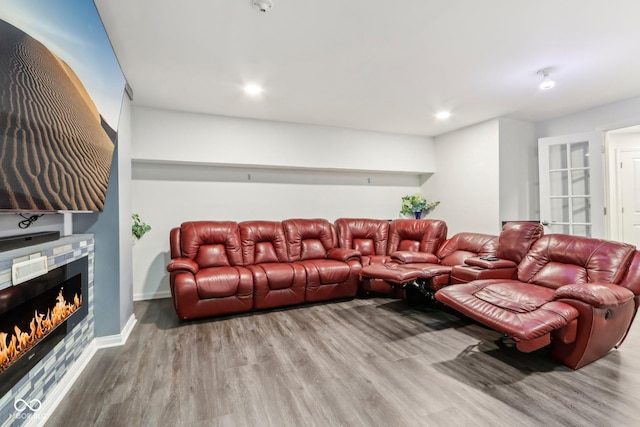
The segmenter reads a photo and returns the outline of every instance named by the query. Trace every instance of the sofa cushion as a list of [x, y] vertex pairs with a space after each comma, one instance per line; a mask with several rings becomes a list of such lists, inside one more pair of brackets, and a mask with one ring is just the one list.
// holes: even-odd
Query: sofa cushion
[[372, 239], [367, 239], [353, 238], [353, 249], [357, 250], [362, 254], [370, 255], [375, 254], [375, 245]]
[[498, 238], [498, 246], [496, 252], [496, 256], [502, 259], [511, 260], [517, 264], [520, 263], [524, 256], [535, 242], [544, 234], [544, 229], [542, 225], [538, 223], [528, 222], [507, 222], [504, 226]]
[[288, 253], [284, 231], [280, 222], [272, 221], [247, 221], [239, 224], [239, 229], [242, 247], [242, 253], [245, 265], [268, 263], [289, 262]]
[[307, 286], [311, 286], [313, 281], [318, 280], [317, 285], [333, 284], [347, 281], [351, 273], [351, 268], [349, 264], [340, 261], [324, 259], [317, 259], [315, 260], [308, 260], [300, 262], [304, 267], [307, 272]]
[[288, 246], [290, 260], [294, 261], [325, 258], [328, 250], [337, 247], [337, 238], [335, 229], [331, 223], [324, 219], [289, 219], [282, 222], [283, 227]]
[[510, 282], [504, 283], [498, 282], [486, 286], [474, 293], [475, 297], [481, 300], [503, 309], [519, 313], [524, 313], [533, 311], [553, 299], [554, 291], [549, 288], [524, 284], [517, 282]]
[[620, 285], [632, 291], [636, 296], [640, 295], [640, 251], [635, 250], [632, 260], [624, 277], [620, 283]]
[[446, 240], [447, 230], [446, 222], [439, 220], [429, 220], [397, 219], [391, 222], [389, 233], [389, 240], [387, 250], [387, 255], [397, 251], [411, 251], [433, 253], [435, 254], [440, 246]]
[[294, 264], [286, 263], [278, 263], [264, 264], [250, 266], [246, 267], [252, 272], [255, 279], [255, 285], [258, 286], [258, 282], [262, 283], [263, 279], [267, 287], [272, 290], [279, 289], [284, 289], [289, 288], [295, 284], [296, 280], [302, 279], [302, 283], [304, 284], [305, 275], [303, 271], [295, 268]]
[[377, 219], [355, 218], [339, 218], [335, 223], [340, 247], [347, 249], [354, 249], [358, 251], [363, 255], [368, 256], [376, 255], [381, 256], [385, 255], [388, 241], [389, 221]]
[[240, 290], [243, 288], [251, 289], [253, 286], [252, 276], [249, 270], [243, 267], [238, 267], [229, 266], [225, 267], [219, 267], [202, 269], [196, 273], [195, 278], [198, 293], [201, 299], [214, 298], [229, 297], [243, 292]]
[[361, 265], [358, 260], [352, 260], [345, 262], [328, 259], [317, 259], [300, 261], [293, 263], [302, 265], [306, 273], [306, 280], [305, 301], [321, 301], [330, 299], [352, 297], [356, 295], [358, 288], [358, 281]]
[[518, 267], [517, 278], [521, 281], [536, 284], [554, 289], [566, 284], [596, 282], [619, 283], [628, 268], [635, 251], [633, 246], [628, 244], [576, 236], [554, 234], [543, 236], [535, 242]]
[[181, 248], [183, 257], [192, 259], [202, 268], [222, 266], [228, 266], [243, 265], [239, 231], [237, 222], [228, 221], [194, 221], [181, 224], [180, 238], [181, 242]]
[[444, 242], [437, 252], [441, 264], [452, 266], [464, 264], [466, 259], [471, 257], [495, 255], [498, 238], [495, 236], [477, 233], [458, 233]]

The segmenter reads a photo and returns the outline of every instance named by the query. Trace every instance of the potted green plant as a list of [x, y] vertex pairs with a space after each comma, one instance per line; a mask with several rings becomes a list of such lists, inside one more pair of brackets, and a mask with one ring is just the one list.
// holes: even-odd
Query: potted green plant
[[436, 201], [428, 202], [421, 194], [417, 193], [416, 194], [403, 196], [402, 199], [402, 207], [400, 213], [404, 215], [409, 215], [413, 214], [416, 219], [420, 219], [423, 211], [427, 211], [425, 212], [428, 213], [436, 207], [441, 201]]
[[144, 234], [151, 230], [151, 226], [143, 222], [140, 217], [138, 213], [132, 213], [132, 240], [134, 243], [143, 237]]

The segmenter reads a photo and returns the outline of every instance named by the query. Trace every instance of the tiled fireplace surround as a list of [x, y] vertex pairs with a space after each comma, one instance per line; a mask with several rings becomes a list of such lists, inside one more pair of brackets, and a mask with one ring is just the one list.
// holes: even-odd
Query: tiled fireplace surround
[[[93, 272], [94, 262], [94, 242], [93, 235], [71, 235], [55, 241], [0, 253], [0, 290], [11, 285], [11, 268], [14, 259], [37, 253], [47, 257], [49, 271], [83, 257], [88, 257], [88, 315], [71, 331], [8, 392], [0, 398], [0, 427], [41, 424], [48, 416], [47, 412], [53, 409], [57, 403], [52, 402], [63, 395], [70, 383], [70, 377], [78, 374], [90, 359], [93, 354], [89, 348], [93, 346], [94, 336], [94, 276]], [[42, 402], [41, 408], [33, 413], [21, 403], [16, 406], [23, 411], [17, 411], [15, 404], [20, 399], [28, 403], [36, 399]]]

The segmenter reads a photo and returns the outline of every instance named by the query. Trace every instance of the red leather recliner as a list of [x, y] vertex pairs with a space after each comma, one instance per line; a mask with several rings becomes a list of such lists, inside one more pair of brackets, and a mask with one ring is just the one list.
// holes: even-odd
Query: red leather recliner
[[441, 245], [447, 239], [447, 226], [445, 222], [441, 220], [432, 220], [426, 219], [417, 221], [410, 219], [396, 219], [391, 222], [389, 233], [389, 239], [387, 249], [387, 254], [392, 255], [397, 252], [417, 252], [429, 254], [435, 254]]
[[289, 219], [282, 222], [289, 249], [289, 259], [303, 267], [306, 273], [307, 282], [305, 292], [305, 301], [320, 301], [339, 298], [355, 297], [357, 293], [361, 265], [358, 252], [350, 249], [339, 248], [335, 227], [325, 219]]
[[243, 258], [246, 266], [252, 272], [254, 285], [254, 309], [263, 309], [298, 304], [305, 302], [306, 273], [303, 266], [297, 263], [290, 263], [286, 240], [281, 222], [269, 221], [247, 221], [239, 224]]
[[362, 265], [365, 266], [371, 263], [383, 263], [389, 260], [386, 250], [387, 250], [389, 227], [389, 221], [376, 219], [350, 218], [340, 218], [335, 221], [340, 248], [353, 249], [360, 252]]
[[[335, 221], [340, 247], [353, 249], [359, 251], [361, 255], [361, 264], [365, 267], [371, 264], [383, 264], [389, 261], [390, 257], [387, 253], [388, 239], [390, 224], [387, 220], [342, 218]], [[360, 285], [360, 289], [365, 292], [380, 294], [392, 295], [398, 298], [405, 298], [404, 291], [399, 289], [393, 288], [387, 283], [382, 280], [373, 278], [363, 278]]]
[[516, 279], [487, 279], [446, 287], [435, 293], [436, 299], [471, 318], [514, 338], [518, 349], [529, 352], [550, 344], [552, 357], [573, 369], [577, 369], [601, 357], [622, 340], [630, 325], [637, 307], [639, 286], [632, 281], [637, 280], [638, 273], [631, 273], [634, 277], [630, 279], [625, 277], [631, 263], [640, 263], [634, 247], [627, 244], [569, 235], [546, 235], [535, 241], [518, 266]]
[[404, 298], [404, 292], [400, 287], [394, 286], [394, 282], [387, 280], [388, 269], [396, 268], [398, 263], [427, 263], [438, 264], [438, 259], [435, 253], [446, 239], [447, 235], [447, 227], [445, 222], [441, 220], [430, 220], [396, 219], [391, 222], [389, 229], [389, 236], [384, 263], [377, 263], [373, 262], [368, 266], [363, 267], [361, 277], [363, 290], [379, 293], [391, 294]]
[[250, 311], [253, 306], [253, 280], [251, 271], [244, 267], [238, 226], [236, 222], [197, 221], [184, 223], [178, 228], [172, 229], [170, 233], [171, 261], [166, 269], [170, 272], [170, 287], [176, 312], [181, 319], [190, 319], [209, 316], [213, 313], [219, 315]]
[[392, 261], [386, 264], [373, 264], [363, 268], [361, 275], [365, 278], [383, 280], [391, 286], [398, 288], [404, 288], [408, 286], [416, 288], [425, 295], [431, 294], [436, 290], [450, 283], [450, 273], [453, 266], [463, 264], [467, 258], [496, 254], [497, 237], [478, 233], [459, 233], [444, 242], [435, 255], [409, 252], [395, 252], [391, 257]]

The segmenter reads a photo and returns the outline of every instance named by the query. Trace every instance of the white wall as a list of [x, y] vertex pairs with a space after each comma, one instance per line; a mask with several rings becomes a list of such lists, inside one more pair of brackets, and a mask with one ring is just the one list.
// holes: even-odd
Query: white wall
[[493, 234], [498, 234], [500, 230], [500, 207], [499, 190], [500, 184], [499, 173], [500, 169], [499, 158], [499, 119], [486, 122], [442, 135], [435, 138], [435, 148], [438, 170], [423, 186], [423, 192], [429, 200], [436, 199], [442, 202], [429, 216], [445, 220], [449, 229], [449, 236], [465, 231]]
[[133, 107], [133, 151], [132, 210], [153, 228], [133, 248], [134, 299], [144, 299], [169, 295], [166, 267], [169, 261], [169, 230], [187, 220], [280, 220], [297, 217], [320, 217], [333, 221], [340, 217], [398, 218], [402, 195], [417, 193], [429, 174], [418, 174], [435, 170], [434, 145], [432, 138], [358, 131], [334, 128], [208, 116]]
[[[25, 219], [16, 213], [0, 213], [0, 237], [9, 236], [48, 231], [59, 231], [61, 236], [64, 235], [63, 230], [63, 215], [55, 213], [46, 214], [34, 222], [26, 229], [21, 229], [18, 224]], [[31, 216], [31, 214], [22, 214], [27, 218]]]
[[137, 107], [133, 111], [133, 141], [132, 158], [137, 159], [157, 160], [235, 165], [274, 166], [355, 170], [394, 171], [429, 173], [435, 172], [435, 162], [431, 138], [327, 127], [216, 116]]
[[534, 123], [502, 118], [499, 121], [499, 181], [500, 221], [506, 221], [539, 220], [539, 196], [537, 142]]
[[597, 130], [608, 130], [640, 124], [640, 97], [635, 97], [630, 99], [586, 110], [573, 114], [536, 123], [536, 132], [538, 138], [564, 135], [576, 133], [589, 132]]

